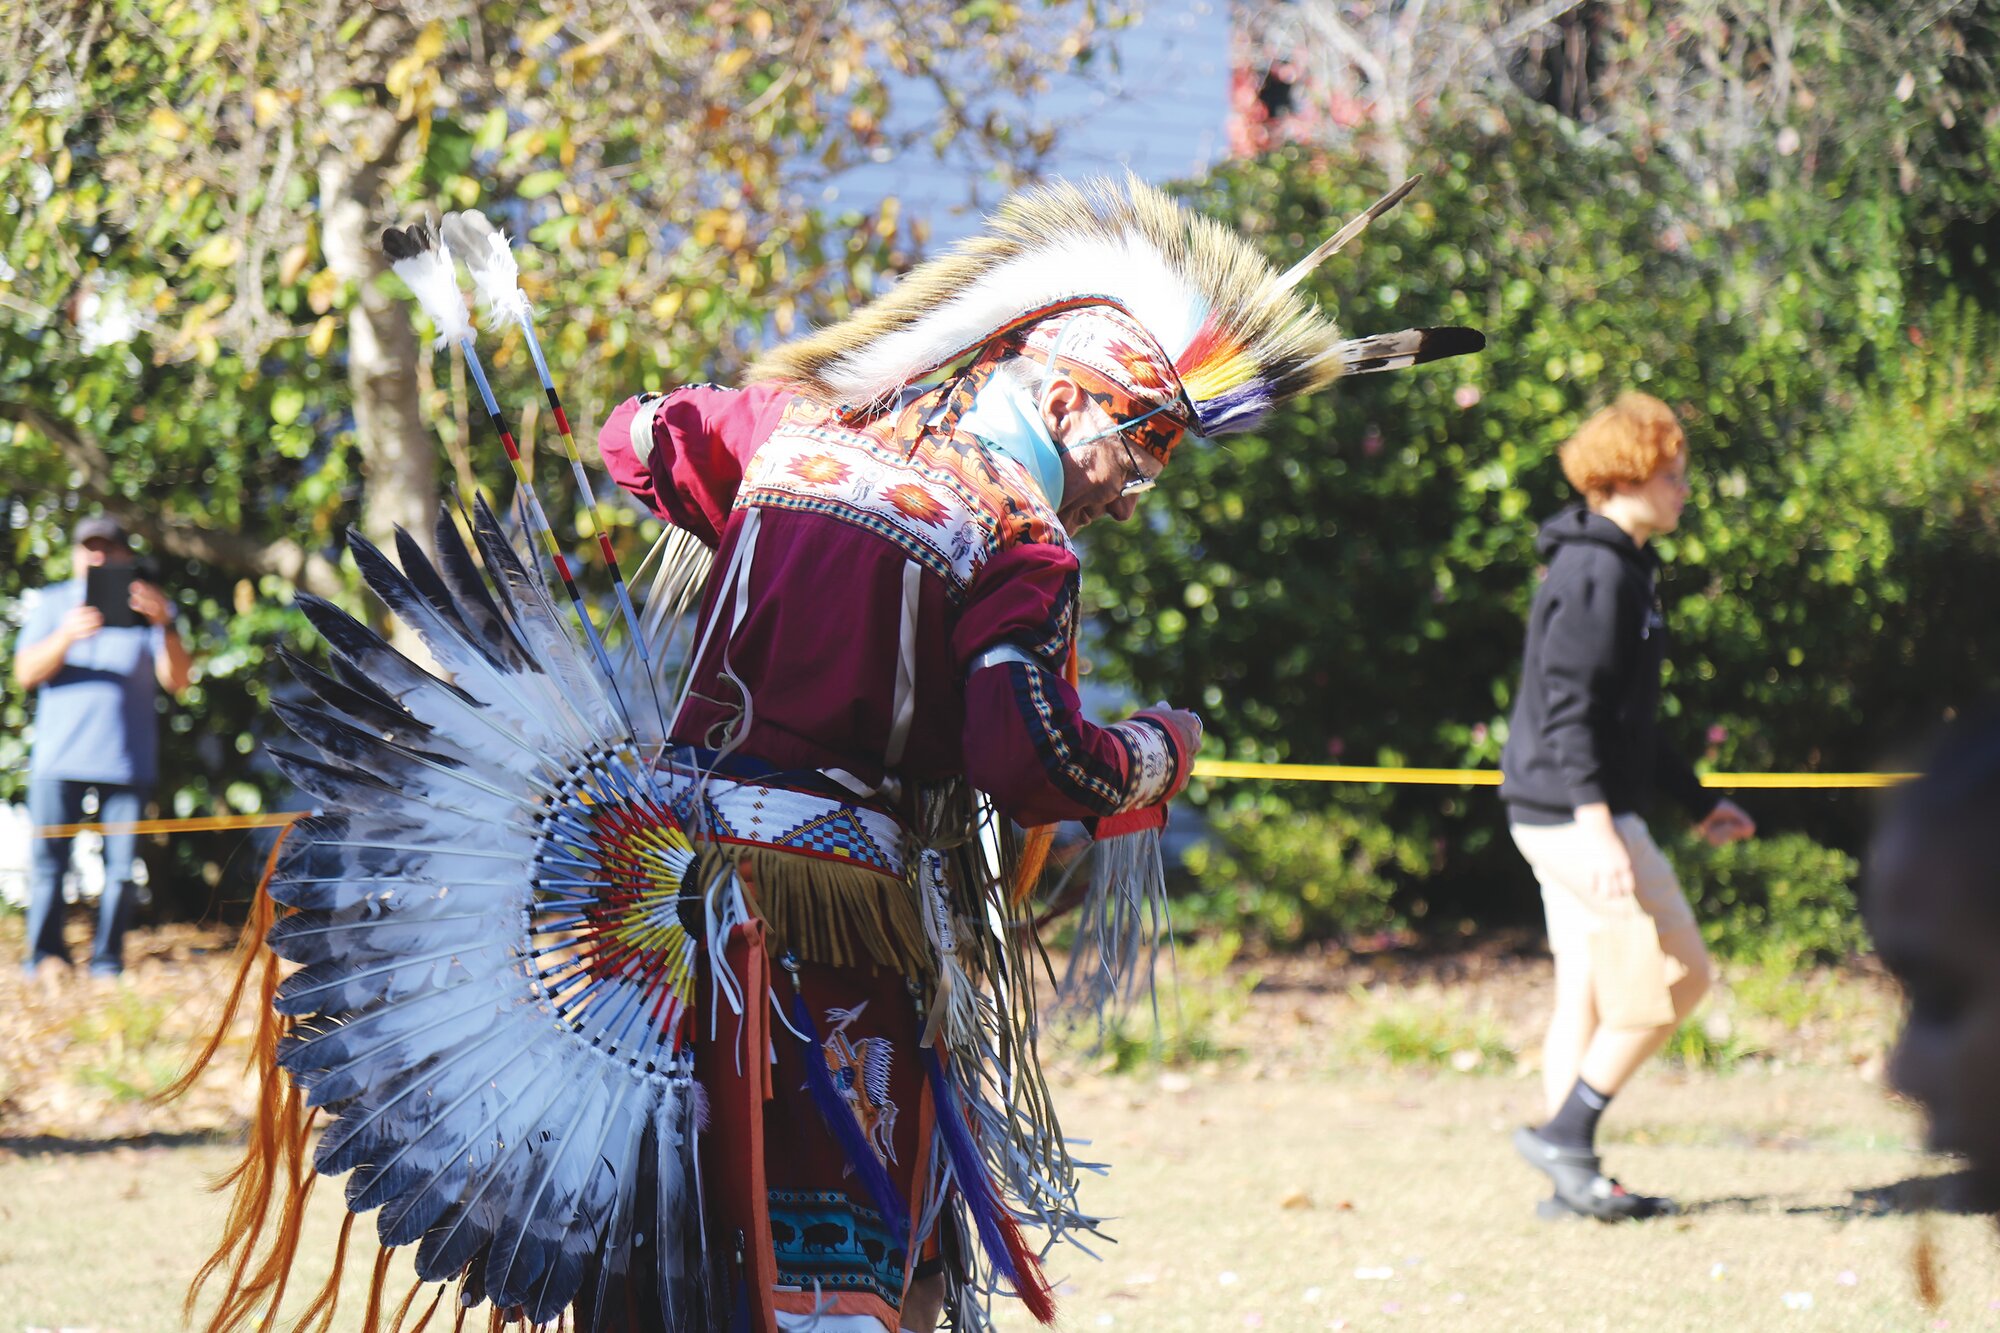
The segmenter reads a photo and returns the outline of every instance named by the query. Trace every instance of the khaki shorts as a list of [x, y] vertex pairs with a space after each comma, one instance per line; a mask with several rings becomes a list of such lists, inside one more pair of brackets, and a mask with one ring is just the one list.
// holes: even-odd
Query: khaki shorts
[[1692, 912], [1672, 868], [1639, 816], [1625, 813], [1613, 820], [1634, 864], [1635, 894], [1628, 898], [1601, 900], [1591, 893], [1578, 855], [1583, 836], [1574, 823], [1550, 826], [1514, 824], [1509, 829], [1541, 886], [1550, 946], [1562, 970], [1587, 969], [1601, 1021], [1611, 1027], [1655, 1027], [1675, 1020], [1669, 988], [1691, 973], [1708, 971], [1708, 957]]

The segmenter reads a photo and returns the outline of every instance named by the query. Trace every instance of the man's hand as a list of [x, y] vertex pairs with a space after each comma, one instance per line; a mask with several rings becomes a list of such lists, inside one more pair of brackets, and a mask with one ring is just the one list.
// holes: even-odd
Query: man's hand
[[1203, 737], [1203, 725], [1198, 715], [1191, 711], [1171, 708], [1161, 702], [1137, 714], [1159, 724], [1170, 733], [1181, 752], [1190, 759], [1200, 751]]
[[1156, 800], [1160, 803], [1170, 800], [1184, 788], [1190, 776], [1192, 764], [1202, 745], [1203, 729], [1199, 716], [1191, 711], [1171, 708], [1162, 702], [1133, 715], [1156, 726], [1165, 733], [1173, 758], [1173, 769], [1166, 789]]
[[175, 612], [173, 605], [158, 588], [147, 582], [135, 580], [130, 586], [129, 606], [155, 627], [165, 626], [173, 620]]
[[1697, 827], [1701, 835], [1711, 846], [1720, 847], [1754, 836], [1756, 832], [1756, 825], [1749, 815], [1732, 801], [1723, 799]]
[[1609, 902], [1632, 897], [1636, 887], [1636, 878], [1629, 850], [1618, 832], [1607, 805], [1602, 802], [1576, 808], [1576, 821], [1583, 843], [1583, 859], [1581, 870], [1589, 893], [1599, 901]]
[[97, 609], [81, 605], [66, 613], [53, 631], [38, 641], [17, 650], [13, 664], [14, 680], [23, 689], [35, 689], [52, 679], [64, 668], [69, 651], [78, 643], [96, 635], [103, 628], [103, 614]]
[[87, 606], [79, 606], [67, 612], [59, 625], [57, 633], [67, 647], [92, 637], [103, 628], [104, 618], [100, 609]]

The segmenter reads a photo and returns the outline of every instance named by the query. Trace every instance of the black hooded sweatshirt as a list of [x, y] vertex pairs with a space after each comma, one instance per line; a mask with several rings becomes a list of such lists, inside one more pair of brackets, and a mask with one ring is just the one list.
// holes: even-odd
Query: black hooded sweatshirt
[[1667, 652], [1665, 624], [1653, 582], [1660, 560], [1650, 546], [1639, 546], [1610, 519], [1582, 508], [1567, 508], [1541, 527], [1536, 549], [1548, 566], [1530, 613], [1522, 675], [1502, 760], [1502, 795], [1512, 822], [1545, 825], [1572, 822], [1576, 807], [1602, 801], [1616, 814], [1645, 813], [1655, 788], [1666, 791], [1697, 820], [1708, 815], [1720, 798], [1700, 785], [1686, 760], [1656, 735], [1661, 671]]

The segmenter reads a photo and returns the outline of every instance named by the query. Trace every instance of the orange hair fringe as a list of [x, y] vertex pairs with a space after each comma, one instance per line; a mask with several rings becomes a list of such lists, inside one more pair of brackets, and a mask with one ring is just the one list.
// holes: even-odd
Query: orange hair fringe
[[[221, 1238], [190, 1284], [183, 1303], [183, 1320], [191, 1324], [202, 1291], [227, 1266], [228, 1284], [203, 1333], [264, 1333], [275, 1328], [295, 1262], [305, 1213], [317, 1178], [309, 1149], [318, 1117], [277, 1063], [277, 1050], [293, 1023], [272, 1008], [280, 981], [280, 959], [264, 943], [281, 910], [268, 893], [289, 827], [281, 828], [267, 860], [239, 941], [237, 971], [212, 1034], [180, 1077], [152, 1100], [157, 1106], [186, 1093], [213, 1062], [252, 989], [257, 1003], [256, 1026], [246, 1067], [258, 1073], [257, 1099], [242, 1160], [210, 1186], [216, 1192], [234, 1189]], [[400, 1333], [426, 1282], [417, 1279], [383, 1325], [392, 1247], [378, 1246], [360, 1327], [363, 1333]], [[343, 1218], [331, 1274], [291, 1326], [295, 1333], [331, 1333], [356, 1216], [350, 1211]], [[488, 1326], [497, 1333], [523, 1318], [518, 1310], [490, 1309]], [[448, 1287], [443, 1284], [410, 1333], [423, 1333], [442, 1304]], [[460, 1302], [453, 1333], [462, 1331], [469, 1309]], [[559, 1320], [526, 1332], [562, 1328], [566, 1321]]]

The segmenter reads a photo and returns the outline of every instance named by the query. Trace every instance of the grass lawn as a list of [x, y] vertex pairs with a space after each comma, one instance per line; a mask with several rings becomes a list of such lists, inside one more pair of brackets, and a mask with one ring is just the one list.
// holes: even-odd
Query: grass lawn
[[[1512, 1158], [1507, 1132], [1537, 1113], [1533, 1026], [1545, 995], [1545, 964], [1469, 959], [1421, 971], [1286, 964], [1258, 974], [1193, 954], [1163, 1041], [1125, 1037], [1105, 1054], [1061, 1056], [1053, 1068], [1068, 1131], [1116, 1169], [1085, 1194], [1119, 1240], [1096, 1261], [1071, 1253], [1052, 1260], [1067, 1330], [1548, 1329], [2000, 1329], [2000, 1256], [1991, 1219], [1959, 1210], [1949, 1164], [1921, 1153], [1916, 1115], [1880, 1088], [1877, 1055], [1893, 1021], [1893, 1002], [1867, 978], [1802, 978], [1810, 1002], [1775, 1002], [1754, 976], [1720, 992], [1704, 1026], [1679, 1045], [1683, 1063], [1651, 1067], [1606, 1116], [1607, 1164], [1635, 1188], [1679, 1196], [1686, 1215], [1627, 1228], [1536, 1220], [1537, 1178]], [[128, 986], [43, 992], [18, 978], [0, 925], [0, 1333], [39, 1328], [158, 1333], [181, 1328], [180, 1295], [219, 1230], [224, 1202], [202, 1186], [235, 1161], [246, 1091], [233, 1069], [217, 1070], [190, 1100], [162, 1112], [142, 1099], [169, 1074], [212, 1008], [229, 957], [220, 936], [148, 933]], [[322, 1184], [287, 1307], [296, 1312], [325, 1278], [340, 1214], [337, 1185]], [[370, 1251], [355, 1247], [336, 1330], [357, 1329]], [[1918, 1300], [1912, 1256], [1927, 1233], [1941, 1297], [1930, 1309]], [[1002, 1329], [1033, 1327], [1010, 1309]]]

